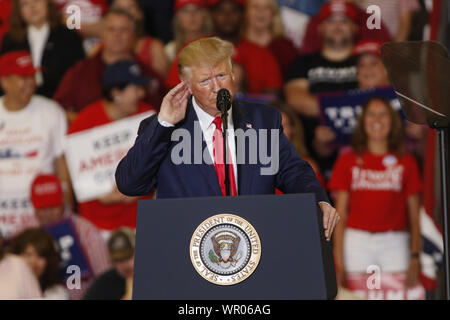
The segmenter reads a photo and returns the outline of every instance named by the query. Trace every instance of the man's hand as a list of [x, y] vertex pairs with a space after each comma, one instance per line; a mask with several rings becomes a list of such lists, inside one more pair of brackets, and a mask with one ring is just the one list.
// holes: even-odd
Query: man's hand
[[327, 241], [330, 241], [332, 233], [335, 227], [339, 221], [340, 217], [335, 208], [333, 207], [329, 204], [325, 202], [320, 202], [319, 204], [321, 209], [323, 213], [323, 224], [325, 231], [325, 236]]
[[179, 122], [185, 118], [186, 111], [188, 99], [191, 92], [186, 82], [182, 81], [182, 82], [168, 92], [164, 98], [162, 102], [158, 116], [159, 120], [167, 122], [173, 125], [177, 124]]

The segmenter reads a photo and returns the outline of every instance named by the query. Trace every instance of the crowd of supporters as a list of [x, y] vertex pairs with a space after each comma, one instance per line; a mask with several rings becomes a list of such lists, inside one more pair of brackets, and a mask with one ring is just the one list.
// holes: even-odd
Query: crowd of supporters
[[[165, 93], [179, 83], [177, 54], [189, 43], [202, 37], [217, 36], [234, 44], [233, 66], [236, 98], [260, 101], [278, 107], [282, 115], [284, 132], [299, 154], [311, 164], [342, 218], [334, 239], [335, 257], [339, 285], [346, 286], [348, 273], [365, 273], [368, 265], [378, 265], [383, 271], [406, 273], [406, 286], [415, 286], [419, 283], [421, 240], [419, 220], [427, 128], [407, 121], [401, 111], [380, 56], [380, 47], [384, 42], [427, 39], [430, 20], [430, 1], [414, 0], [295, 0], [15, 0], [0, 0], [0, 240], [0, 298], [89, 299], [126, 299], [131, 297], [137, 202], [138, 198], [124, 196], [114, 187], [108, 192], [80, 199], [75, 183], [77, 171], [70, 167], [68, 138], [140, 115], [157, 111]], [[377, 4], [382, 15], [375, 17], [367, 8]], [[382, 18], [377, 28], [369, 28], [368, 19]], [[67, 269], [74, 264], [78, 267], [73, 274]], [[72, 28], [78, 17], [80, 28]], [[74, 279], [78, 271], [81, 281]]]

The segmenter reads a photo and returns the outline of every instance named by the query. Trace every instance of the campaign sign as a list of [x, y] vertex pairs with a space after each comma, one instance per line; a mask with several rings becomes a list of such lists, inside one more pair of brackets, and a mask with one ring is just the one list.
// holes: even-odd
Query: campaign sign
[[50, 233], [58, 246], [60, 255], [62, 261], [61, 266], [63, 277], [66, 280], [71, 274], [66, 272], [68, 266], [74, 265], [79, 266], [81, 278], [87, 278], [92, 276], [92, 272], [83, 250], [80, 242], [73, 225], [69, 219], [66, 219], [61, 222], [50, 226], [43, 227], [43, 229]]
[[425, 288], [419, 283], [411, 287], [405, 287], [406, 272], [402, 272], [397, 273], [375, 272], [371, 273], [351, 273], [347, 275], [347, 286], [352, 292], [356, 296], [361, 299], [374, 300], [425, 300]]
[[391, 102], [391, 106], [400, 113], [403, 120], [405, 118], [401, 109], [401, 105], [394, 90], [390, 87], [387, 88], [380, 88], [365, 90], [355, 90], [323, 95], [319, 95], [319, 100], [321, 112], [322, 123], [332, 129], [336, 135], [335, 143], [342, 145], [348, 145], [357, 122], [357, 118], [361, 112], [362, 106], [369, 98], [376, 97], [382, 97]]
[[99, 197], [113, 191], [115, 184], [114, 174], [117, 166], [121, 159], [125, 156], [129, 149], [133, 146], [138, 128], [141, 121], [155, 113], [154, 111], [150, 111], [87, 130], [68, 135], [67, 140], [67, 144], [66, 157], [75, 193], [78, 201], [85, 202]]
[[38, 221], [34, 213], [34, 209], [28, 196], [24, 196], [20, 197], [17, 193], [0, 192], [0, 235], [5, 239], [13, 236], [27, 228], [36, 227], [39, 225]]

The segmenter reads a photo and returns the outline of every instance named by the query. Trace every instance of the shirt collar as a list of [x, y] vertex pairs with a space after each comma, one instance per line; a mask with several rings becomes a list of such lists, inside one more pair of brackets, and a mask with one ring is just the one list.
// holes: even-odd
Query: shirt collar
[[[194, 96], [192, 96], [192, 103], [202, 128], [208, 128], [212, 124], [215, 117], [212, 116], [203, 110], [197, 103]], [[232, 126], [232, 106], [228, 111], [228, 122], [230, 128], [230, 123]]]
[[50, 24], [46, 23], [39, 29], [38, 29], [35, 27], [30, 25], [29, 27], [28, 25], [28, 32], [30, 32], [32, 34], [37, 34], [44, 35], [48, 34], [50, 30], [49, 25]]

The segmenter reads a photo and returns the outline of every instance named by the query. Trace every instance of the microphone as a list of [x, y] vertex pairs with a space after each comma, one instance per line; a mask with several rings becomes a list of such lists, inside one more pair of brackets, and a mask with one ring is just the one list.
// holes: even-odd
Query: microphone
[[217, 98], [216, 102], [218, 110], [220, 110], [224, 115], [231, 107], [231, 98], [230, 93], [227, 89], [223, 88], [219, 90], [217, 94]]
[[224, 181], [226, 192], [226, 196], [231, 196], [231, 192], [228, 163], [229, 165], [228, 156], [228, 141], [227, 137], [228, 121], [228, 111], [231, 107], [231, 98], [230, 93], [227, 89], [223, 88], [218, 91], [217, 96], [216, 104], [218, 109], [222, 113], [223, 133], [224, 144], [223, 145], [223, 150], [225, 169], [225, 181]]

